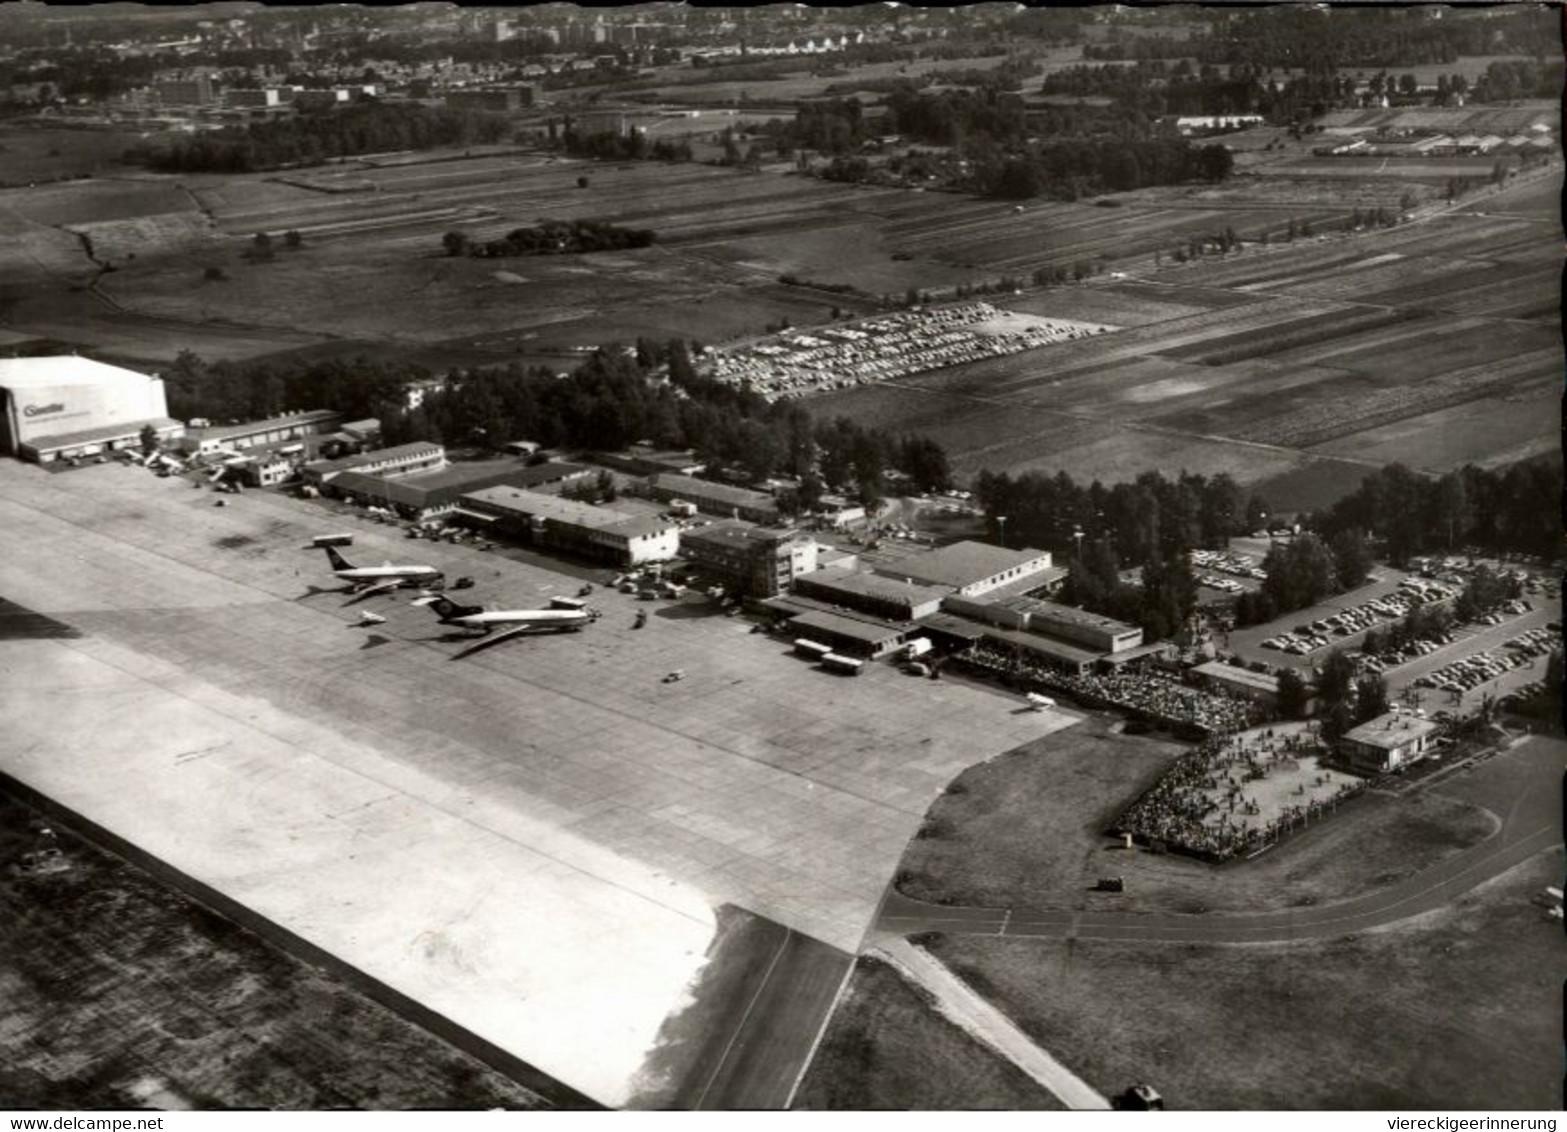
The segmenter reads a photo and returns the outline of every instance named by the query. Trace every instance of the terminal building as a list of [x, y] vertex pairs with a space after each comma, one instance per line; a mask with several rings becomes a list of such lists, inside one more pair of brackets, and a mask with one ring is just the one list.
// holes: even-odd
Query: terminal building
[[841, 567], [831, 567], [796, 577], [792, 593], [829, 605], [853, 610], [891, 621], [908, 621], [938, 613], [948, 592], [937, 587], [925, 586]]
[[680, 530], [675, 522], [661, 518], [644, 518], [552, 495], [507, 487], [490, 487], [462, 495], [453, 516], [478, 529], [538, 546], [624, 567], [670, 560], [680, 551]]
[[927, 585], [944, 587], [962, 597], [976, 597], [1004, 586], [1025, 585], [1031, 579], [1038, 578], [1043, 585], [1052, 569], [1052, 555], [1048, 552], [1028, 548], [1012, 550], [990, 544], [965, 540], [926, 554], [907, 558], [879, 571], [885, 574]]
[[773, 597], [788, 590], [797, 577], [816, 571], [818, 564], [818, 546], [812, 537], [797, 531], [781, 531], [738, 522], [729, 522], [684, 532], [680, 543], [686, 559], [705, 573], [720, 578], [727, 587], [749, 598], [762, 599]]
[[76, 356], [0, 358], [0, 452], [39, 462], [93, 456], [108, 451], [139, 447], [143, 428], [150, 426], [164, 444], [182, 435], [185, 426], [168, 417], [163, 381], [158, 377]]

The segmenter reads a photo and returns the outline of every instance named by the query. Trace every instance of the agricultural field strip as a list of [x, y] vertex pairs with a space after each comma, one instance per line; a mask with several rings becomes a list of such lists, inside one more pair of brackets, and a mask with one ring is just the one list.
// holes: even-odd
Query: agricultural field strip
[[1251, 427], [1237, 430], [1237, 439], [1294, 449], [1310, 448], [1338, 438], [1470, 401], [1509, 392], [1543, 374], [1560, 371], [1560, 349], [1541, 349], [1514, 358], [1486, 362], [1424, 378], [1420, 384], [1373, 390], [1317, 400], [1306, 407], [1256, 421]]

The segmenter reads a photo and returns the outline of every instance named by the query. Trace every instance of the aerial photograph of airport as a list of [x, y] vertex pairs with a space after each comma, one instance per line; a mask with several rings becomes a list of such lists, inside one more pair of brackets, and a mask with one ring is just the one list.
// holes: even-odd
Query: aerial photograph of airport
[[533, 4], [5, 3], [0, 29], [0, 1108], [39, 1110], [1297, 1110], [1542, 1112], [1563, 1103], [1562, 327], [1563, 8], [1549, 5]]

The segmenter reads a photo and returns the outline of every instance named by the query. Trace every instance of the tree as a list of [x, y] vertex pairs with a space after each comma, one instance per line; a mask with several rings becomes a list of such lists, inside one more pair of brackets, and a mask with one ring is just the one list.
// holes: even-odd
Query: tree
[[442, 238], [442, 244], [449, 256], [460, 256], [468, 253], [470, 244], [469, 237], [465, 233], [453, 230], [446, 233]]
[[576, 180], [576, 184], [579, 189], [588, 189], [590, 182], [587, 176], [583, 175], [578, 177]]
[[1362, 531], [1357, 528], [1350, 528], [1335, 535], [1330, 543], [1335, 565], [1339, 589], [1353, 589], [1363, 584], [1370, 571], [1372, 561], [1369, 544]]
[[1356, 685], [1355, 707], [1353, 717], [1356, 724], [1363, 723], [1387, 713], [1389, 709], [1387, 682], [1379, 675], [1369, 674], [1360, 678]]
[[204, 280], [208, 282], [222, 282], [227, 281], [229, 277], [224, 269], [218, 265], [209, 265], [204, 269], [203, 276]]
[[285, 234], [285, 242], [288, 248], [295, 250], [301, 248], [303, 244], [303, 237], [299, 231], [290, 229]]
[[1307, 701], [1307, 692], [1305, 683], [1299, 672], [1293, 668], [1285, 668], [1278, 674], [1278, 685], [1277, 706], [1280, 714], [1284, 719], [1296, 720], [1304, 717]]
[[159, 450], [159, 438], [155, 429], [150, 423], [142, 426], [139, 435], [140, 450], [144, 456], [150, 456]]
[[1337, 705], [1347, 704], [1354, 677], [1354, 664], [1342, 650], [1334, 649], [1323, 662], [1317, 681], [1319, 700], [1325, 711]]

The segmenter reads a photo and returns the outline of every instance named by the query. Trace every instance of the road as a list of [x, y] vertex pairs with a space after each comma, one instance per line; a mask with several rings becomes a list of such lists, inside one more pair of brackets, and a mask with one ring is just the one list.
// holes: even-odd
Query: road
[[[1541, 801], [1537, 783], [1526, 783], [1511, 794], [1496, 835], [1396, 884], [1362, 896], [1332, 904], [1253, 913], [1195, 914], [1024, 909], [934, 905], [912, 900], [892, 891], [885, 899], [878, 924], [880, 931], [903, 935], [936, 930], [949, 933], [1156, 942], [1219, 943], [1266, 943], [1341, 936], [1393, 923], [1437, 909], [1563, 840], [1560, 813]], [[1529, 757], [1528, 743], [1497, 758]]]

